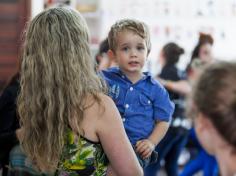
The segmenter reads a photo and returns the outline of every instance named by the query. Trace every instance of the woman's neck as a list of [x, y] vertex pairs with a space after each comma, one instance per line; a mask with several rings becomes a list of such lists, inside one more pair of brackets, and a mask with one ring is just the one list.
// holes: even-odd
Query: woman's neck
[[222, 176], [235, 176], [236, 174], [236, 153], [234, 153], [232, 152], [232, 148], [228, 147], [230, 148], [219, 148], [219, 149], [216, 154], [216, 158], [219, 165], [220, 171]]

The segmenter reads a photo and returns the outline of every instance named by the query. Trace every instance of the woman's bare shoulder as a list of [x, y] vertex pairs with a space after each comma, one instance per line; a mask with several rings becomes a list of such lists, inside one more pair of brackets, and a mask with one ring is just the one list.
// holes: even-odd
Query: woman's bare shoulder
[[97, 98], [101, 99], [100, 100], [99, 102], [95, 100], [93, 96], [91, 96], [87, 97], [86, 102], [86, 107], [87, 107], [84, 111], [83, 117], [84, 117], [82, 122], [81, 125], [81, 126], [84, 131], [86, 135], [84, 136], [91, 140], [96, 141], [98, 140], [97, 132], [101, 127], [102, 126], [106, 125], [106, 122], [113, 118], [112, 111], [116, 108], [114, 104], [112, 99], [108, 96], [102, 93], [99, 93]]
[[113, 105], [115, 106], [115, 105], [112, 99], [107, 95], [103, 93], [100, 93], [99, 96], [101, 99], [102, 103], [106, 104], [104, 105], [110, 105], [108, 106]]
[[105, 117], [106, 115], [110, 116], [112, 113], [114, 117], [115, 116], [119, 115], [118, 109], [117, 108], [113, 100], [108, 96], [104, 94], [100, 94], [101, 99], [101, 103], [100, 105], [103, 110], [104, 108], [104, 113]]
[[93, 115], [91, 116], [95, 119], [107, 118], [111, 113], [115, 113], [117, 116], [118, 111], [115, 105], [115, 104], [111, 98], [103, 93], [100, 93], [97, 95], [100, 100], [101, 101], [95, 101], [95, 99], [94, 98], [90, 99], [90, 97], [88, 102], [87, 100], [88, 107], [85, 112], [85, 116], [87, 114], [91, 114], [89, 115], [90, 117], [92, 113]]

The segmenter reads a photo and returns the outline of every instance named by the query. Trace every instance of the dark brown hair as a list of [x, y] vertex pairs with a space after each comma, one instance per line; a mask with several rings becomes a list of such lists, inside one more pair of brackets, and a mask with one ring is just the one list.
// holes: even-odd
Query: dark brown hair
[[214, 41], [213, 37], [209, 34], [201, 33], [199, 33], [199, 37], [198, 42], [193, 51], [192, 50], [192, 54], [191, 57], [190, 62], [187, 66], [186, 69], [188, 73], [191, 71], [191, 65], [194, 60], [199, 59], [200, 48], [204, 45], [207, 44], [209, 44], [213, 46], [214, 42]]
[[195, 87], [193, 94], [193, 101], [195, 106], [198, 111], [206, 115], [207, 118], [212, 122], [216, 129], [223, 138], [230, 144], [234, 147], [236, 147], [236, 97], [236, 62], [219, 62], [213, 64], [206, 68], [200, 77]]
[[176, 64], [179, 60], [180, 54], [181, 56], [184, 52], [184, 49], [177, 45], [176, 43], [171, 42], [169, 43], [168, 43], [164, 46], [162, 50], [165, 58], [166, 62], [167, 65], [171, 65]]
[[199, 37], [198, 42], [192, 53], [191, 60], [191, 61], [199, 57], [199, 55], [200, 47], [205, 44], [208, 44], [213, 45], [214, 43], [213, 37], [209, 34], [199, 33]]

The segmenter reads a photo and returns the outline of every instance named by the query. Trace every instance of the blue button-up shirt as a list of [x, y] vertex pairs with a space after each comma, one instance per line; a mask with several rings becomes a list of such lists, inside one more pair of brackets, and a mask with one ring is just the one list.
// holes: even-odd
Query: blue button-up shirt
[[144, 77], [134, 84], [121, 72], [119, 68], [114, 67], [107, 70], [102, 71], [102, 75], [109, 87], [109, 95], [114, 101], [118, 109], [123, 120], [124, 126], [127, 134], [132, 144], [135, 145], [138, 140], [145, 139], [149, 137], [154, 128], [156, 121], [169, 121], [172, 115], [174, 108], [174, 104], [170, 101], [169, 96], [165, 88], [152, 78], [149, 73], [144, 73]]

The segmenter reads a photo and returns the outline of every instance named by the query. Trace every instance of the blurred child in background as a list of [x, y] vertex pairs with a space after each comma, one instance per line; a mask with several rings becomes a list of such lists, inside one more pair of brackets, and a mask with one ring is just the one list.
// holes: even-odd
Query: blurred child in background
[[117, 66], [116, 62], [115, 61], [112, 57], [110, 57], [108, 53], [109, 49], [109, 47], [108, 38], [107, 38], [101, 42], [99, 48], [99, 50], [96, 56], [96, 62], [98, 66], [98, 68], [97, 66], [98, 71], [103, 70], [108, 68]]

